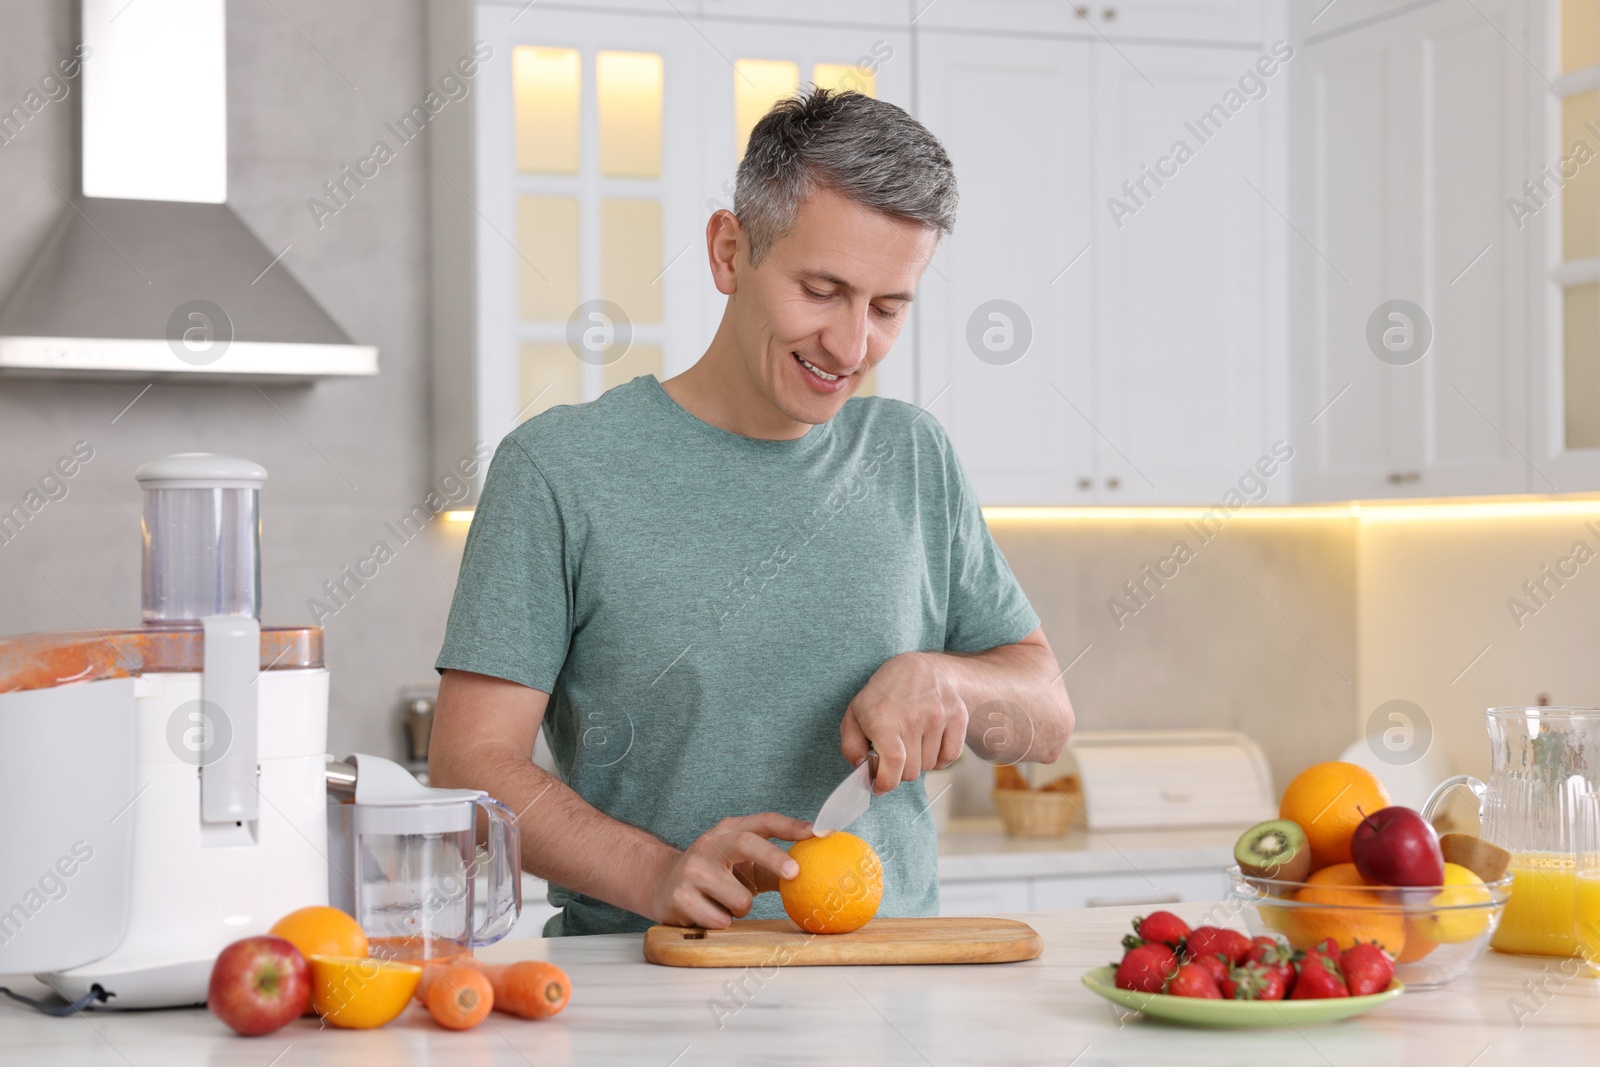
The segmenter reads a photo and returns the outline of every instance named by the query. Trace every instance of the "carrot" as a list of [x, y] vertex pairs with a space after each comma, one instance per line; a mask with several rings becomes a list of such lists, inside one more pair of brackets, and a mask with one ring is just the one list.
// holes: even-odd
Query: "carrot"
[[435, 1020], [443, 1027], [454, 1030], [466, 1030], [484, 1021], [491, 1010], [495, 999], [491, 981], [485, 974], [473, 967], [451, 966], [438, 968], [427, 996], [426, 1005]]
[[493, 984], [494, 1007], [498, 1010], [529, 1019], [540, 1019], [552, 1016], [563, 1010], [569, 1000], [571, 985], [568, 976], [557, 966], [543, 961], [523, 961], [505, 965], [490, 965], [483, 968]]
[[415, 993], [415, 999], [419, 1004], [427, 1005], [429, 992], [435, 976], [452, 967], [463, 966], [482, 972], [486, 966], [469, 954], [463, 953], [441, 960], [423, 963], [424, 969]]

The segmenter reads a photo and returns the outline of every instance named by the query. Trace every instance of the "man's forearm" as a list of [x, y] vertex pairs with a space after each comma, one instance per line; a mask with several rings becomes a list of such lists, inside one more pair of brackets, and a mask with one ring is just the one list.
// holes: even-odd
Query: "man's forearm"
[[1075, 717], [1055, 658], [1048, 645], [1023, 642], [976, 653], [937, 653], [940, 671], [947, 676], [968, 707], [967, 745], [984, 760], [1051, 762], [1058, 757], [1072, 729]]
[[[611, 818], [589, 804], [565, 783], [507, 745], [484, 743], [431, 771], [433, 785], [480, 787], [507, 805], [519, 818], [522, 867], [538, 877], [654, 920], [655, 873], [670, 863], [678, 850], [641, 829]], [[464, 773], [466, 764], [471, 766], [470, 778]]]

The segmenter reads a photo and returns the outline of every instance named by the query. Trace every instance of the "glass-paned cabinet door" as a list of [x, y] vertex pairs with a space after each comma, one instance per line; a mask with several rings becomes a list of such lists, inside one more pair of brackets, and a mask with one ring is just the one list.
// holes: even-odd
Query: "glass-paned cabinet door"
[[694, 363], [710, 338], [700, 330], [700, 288], [711, 288], [701, 253], [706, 210], [697, 193], [701, 163], [701, 39], [687, 20], [646, 14], [598, 16], [517, 5], [480, 4], [477, 9], [477, 31], [503, 61], [485, 64], [475, 132], [475, 209], [481, 222], [477, 250], [478, 402], [482, 426], [504, 432], [551, 406], [586, 401], [641, 374], [669, 377]]
[[1600, 454], [1600, 0], [1561, 0], [1548, 6], [1555, 19], [1555, 142], [1546, 154], [1553, 163], [1523, 193], [1527, 196], [1515, 210], [1540, 209], [1551, 199], [1558, 198], [1559, 207], [1547, 230], [1559, 330], [1553, 331], [1548, 346], [1556, 353], [1559, 370], [1549, 381], [1560, 399], [1553, 407], [1558, 452]]
[[[700, 200], [707, 212], [733, 207], [736, 169], [745, 152], [751, 130], [775, 103], [815, 84], [838, 91], [852, 90], [911, 109], [911, 46], [908, 32], [881, 25], [794, 25], [709, 17], [702, 19], [702, 98], [706, 106]], [[910, 315], [888, 356], [857, 390], [856, 396], [879, 394], [909, 401], [916, 400], [915, 341]], [[701, 305], [704, 328], [711, 335], [722, 317], [726, 299], [708, 284]]]

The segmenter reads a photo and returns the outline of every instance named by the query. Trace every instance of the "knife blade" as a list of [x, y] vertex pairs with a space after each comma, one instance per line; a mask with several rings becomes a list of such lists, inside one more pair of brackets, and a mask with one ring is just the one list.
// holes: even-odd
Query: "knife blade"
[[875, 750], [869, 749], [868, 757], [847, 776], [832, 792], [824, 802], [813, 822], [813, 833], [820, 837], [836, 831], [846, 829], [868, 811], [872, 797], [872, 784], [878, 769], [878, 755]]

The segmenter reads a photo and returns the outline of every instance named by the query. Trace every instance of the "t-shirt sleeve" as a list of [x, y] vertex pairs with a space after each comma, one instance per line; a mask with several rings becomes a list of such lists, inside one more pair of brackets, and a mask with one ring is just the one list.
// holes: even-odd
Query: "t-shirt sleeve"
[[437, 670], [458, 669], [506, 679], [550, 693], [567, 655], [571, 634], [572, 604], [572, 573], [567, 561], [567, 533], [560, 508], [548, 482], [520, 443], [508, 437], [496, 448], [468, 534], [442, 648], [435, 665]]
[[945, 650], [957, 652], [977, 652], [1020, 641], [1039, 626], [1040, 620], [989, 531], [973, 489], [947, 437], [942, 440], [950, 519], [950, 578], [946, 621]]

